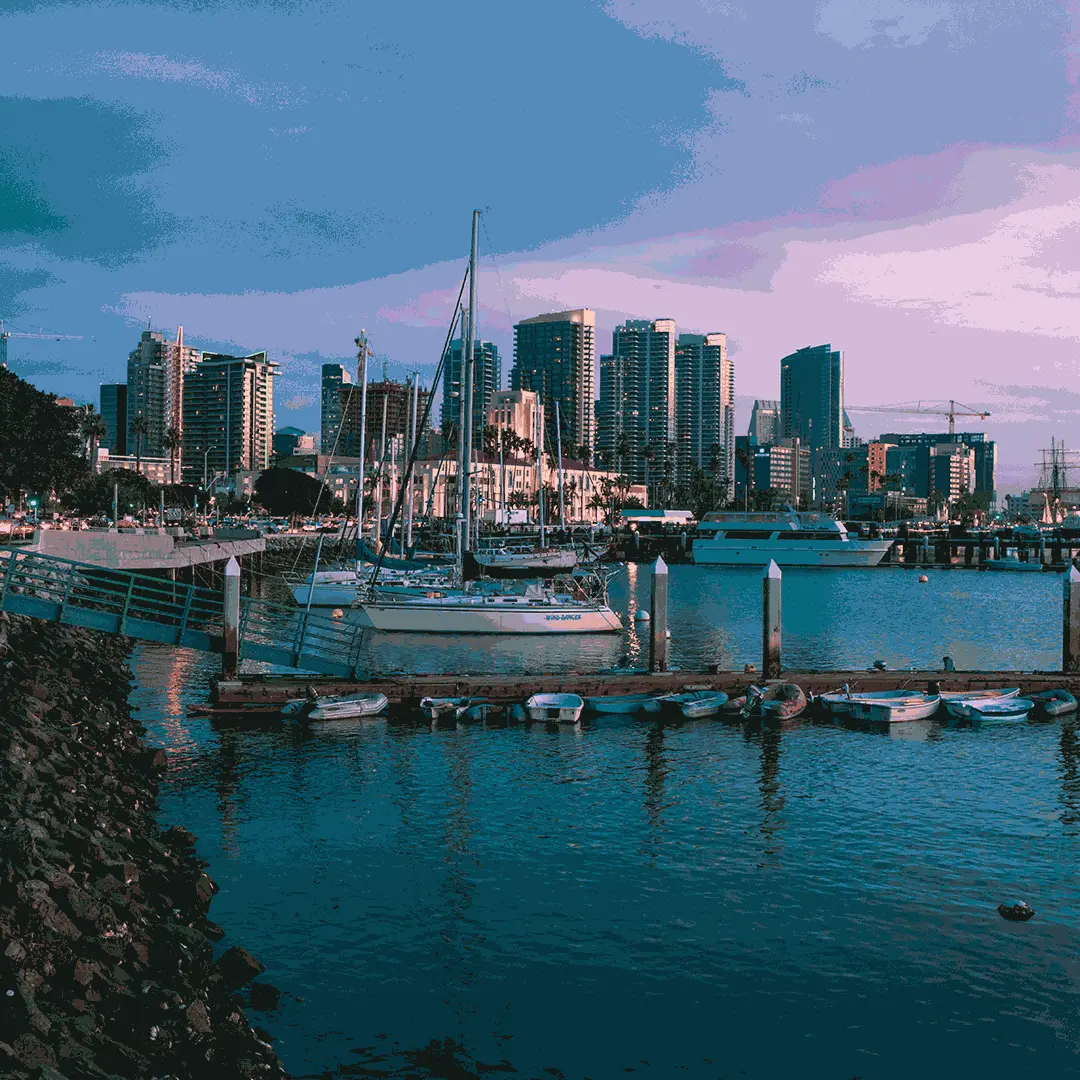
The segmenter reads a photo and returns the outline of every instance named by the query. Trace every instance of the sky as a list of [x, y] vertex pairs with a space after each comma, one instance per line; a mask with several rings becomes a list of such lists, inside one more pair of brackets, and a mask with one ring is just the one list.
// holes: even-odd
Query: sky
[[953, 398], [992, 417], [957, 421], [998, 441], [1000, 491], [1020, 490], [1037, 479], [1039, 452], [1053, 436], [1080, 450], [1080, 2], [1076, 0], [500, 0], [400, 0], [390, 5], [341, 0], [0, 0], [0, 315], [12, 330], [80, 335], [82, 340], [11, 339], [9, 366], [44, 389], [96, 402], [100, 382], [124, 381], [127, 355], [147, 324], [201, 347], [241, 354], [265, 349], [282, 365], [275, 389], [277, 424], [317, 429], [319, 365], [334, 360], [356, 367], [353, 340], [363, 327], [391, 377], [433, 374], [467, 256], [472, 209], [481, 209], [480, 335], [501, 345], [509, 373], [513, 322], [546, 311], [589, 306], [597, 312], [598, 352], [609, 351], [611, 327], [627, 318], [674, 318], [685, 332], [726, 331], [735, 368], [740, 432], [755, 397], [778, 398], [779, 358], [801, 346], [828, 342], [845, 352], [846, 395], [858, 435], [944, 428], [944, 420], [855, 409]]

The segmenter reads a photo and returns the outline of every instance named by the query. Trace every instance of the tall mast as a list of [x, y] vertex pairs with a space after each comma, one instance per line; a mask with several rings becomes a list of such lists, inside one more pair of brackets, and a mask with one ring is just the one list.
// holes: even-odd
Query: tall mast
[[[418, 393], [419, 372], [412, 372], [413, 393], [411, 406], [411, 420], [409, 440], [409, 455], [415, 452], [417, 437]], [[410, 469], [407, 484], [407, 548], [411, 551], [412, 545], [414, 506], [414, 494], [413, 471]]]
[[[460, 340], [461, 349], [459, 358], [458, 379], [458, 421], [457, 444], [456, 505], [456, 512], [458, 523], [462, 519], [465, 467], [465, 449], [466, 407], [464, 386], [465, 342], [468, 335], [467, 314], [462, 307], [460, 314], [461, 335]], [[460, 524], [455, 529], [456, 542], [460, 548]]]
[[465, 440], [465, 473], [463, 481], [463, 503], [465, 550], [471, 550], [470, 516], [471, 512], [471, 476], [473, 441], [473, 424], [474, 342], [477, 326], [477, 274], [478, 232], [480, 210], [473, 210], [469, 270], [469, 297], [468, 340], [463, 342], [463, 394], [465, 398], [466, 425], [464, 434]]
[[539, 549], [544, 549], [546, 545], [545, 537], [542, 462], [543, 429], [540, 417], [540, 396], [538, 392], [536, 403], [536, 421], [535, 425], [538, 509], [539, 527]]
[[499, 520], [501, 526], [505, 527], [506, 523], [506, 480], [504, 454], [504, 444], [502, 420], [500, 409], [498, 434], [499, 446], [500, 492], [500, 515]]
[[377, 541], [381, 543], [382, 503], [384, 472], [386, 460], [386, 438], [388, 395], [386, 391], [384, 379], [384, 391], [382, 407], [382, 419], [379, 449], [379, 463], [377, 485], [375, 496], [376, 505], [375, 526], [375, 536]]
[[354, 340], [358, 348], [357, 371], [357, 378], [361, 388], [359, 457], [358, 472], [356, 555], [357, 561], [361, 561], [363, 545], [362, 533], [364, 502], [366, 430], [367, 382], [367, 363], [368, 347], [365, 330], [361, 329], [360, 336]]
[[566, 522], [564, 492], [564, 479], [561, 440], [561, 429], [559, 404], [556, 399], [555, 405], [558, 470], [560, 521], [560, 527], [564, 532], [566, 528]]

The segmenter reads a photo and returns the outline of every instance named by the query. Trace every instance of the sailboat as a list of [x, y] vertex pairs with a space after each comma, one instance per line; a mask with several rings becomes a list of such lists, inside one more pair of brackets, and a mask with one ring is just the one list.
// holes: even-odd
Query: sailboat
[[[622, 631], [621, 621], [606, 601], [606, 580], [599, 579], [600, 589], [589, 593], [583, 582], [575, 579], [546, 586], [531, 582], [522, 592], [509, 594], [489, 590], [477, 591], [455, 582], [459, 587], [422, 596], [387, 595], [387, 590], [378, 590], [381, 559], [374, 567], [368, 588], [353, 604], [359, 623], [381, 631], [448, 634], [532, 634], [609, 633]], [[470, 479], [472, 456], [472, 422], [473, 342], [475, 337], [477, 294], [477, 258], [479, 211], [474, 211], [468, 276], [469, 302], [467, 333], [463, 335], [461, 434], [459, 456], [459, 479], [461, 524], [457, 531], [458, 565], [472, 546]], [[414, 441], [390, 523], [392, 531], [418, 448]], [[540, 485], [540, 550], [544, 550], [543, 496]], [[541, 473], [540, 441], [538, 437], [538, 481]], [[439, 370], [441, 371], [447, 355], [445, 346]]]

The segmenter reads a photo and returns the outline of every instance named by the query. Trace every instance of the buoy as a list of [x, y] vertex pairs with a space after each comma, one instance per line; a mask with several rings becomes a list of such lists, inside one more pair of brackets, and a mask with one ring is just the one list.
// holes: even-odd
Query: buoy
[[918, 583], [928, 583], [929, 579], [927, 575], [921, 573], [918, 578]]
[[665, 637], [668, 639], [672, 638], [671, 637], [671, 633], [670, 629], [666, 629], [665, 632]]
[[343, 610], [339, 608], [335, 608], [332, 613], [332, 617], [335, 619], [339, 619], [343, 618]]
[[651, 620], [651, 616], [648, 610], [642, 608], [637, 610], [634, 617], [635, 621], [642, 621], [647, 622]]

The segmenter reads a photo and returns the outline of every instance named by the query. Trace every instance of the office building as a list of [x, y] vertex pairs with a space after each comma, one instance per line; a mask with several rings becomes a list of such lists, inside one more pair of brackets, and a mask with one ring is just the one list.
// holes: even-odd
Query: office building
[[675, 412], [676, 478], [683, 483], [688, 482], [695, 469], [713, 474], [724, 481], [726, 498], [731, 496], [734, 482], [734, 369], [726, 350], [726, 335], [722, 333], [684, 334], [678, 336], [675, 347]]
[[274, 426], [273, 381], [278, 372], [278, 364], [269, 361], [264, 352], [243, 357], [205, 353], [202, 359], [184, 378], [184, 399], [183, 436], [184, 442], [183, 477], [185, 483], [202, 484], [217, 476], [228, 481], [238, 473], [248, 471], [256, 473], [270, 467]]
[[930, 498], [938, 494], [947, 503], [975, 490], [976, 476], [975, 450], [971, 446], [961, 442], [935, 443], [928, 447], [929, 463]]
[[[996, 443], [980, 432], [959, 432], [951, 434], [943, 433], [890, 433], [879, 436], [881, 442], [894, 444], [898, 449], [895, 459], [898, 468], [903, 468], [909, 493], [927, 499], [934, 490], [929, 448], [933, 446], [955, 444], [970, 447], [973, 453], [972, 480], [972, 492], [984, 494], [989, 505], [996, 505]], [[887, 471], [894, 474], [898, 469], [890, 465]]]
[[273, 455], [275, 459], [291, 457], [298, 453], [312, 454], [316, 451], [314, 434], [305, 432], [300, 428], [289, 426], [278, 430], [274, 433], [272, 443]]
[[827, 344], [803, 348], [781, 359], [781, 434], [784, 439], [798, 438], [802, 446], [811, 451], [842, 448], [845, 444], [844, 385], [843, 353]]
[[134, 452], [137, 442], [132, 426], [136, 417], [143, 417], [148, 429], [141, 439], [141, 452], [151, 456], [169, 456], [167, 433], [174, 429], [182, 439], [184, 416], [183, 406], [184, 378], [200, 362], [201, 352], [183, 343], [183, 328], [179, 326], [176, 341], [168, 341], [162, 333], [149, 330], [142, 332], [138, 347], [129, 354], [127, 369], [127, 447]]
[[546, 314], [525, 320], [514, 326], [514, 362], [511, 374], [511, 390], [530, 390], [540, 393], [548, 432], [553, 433], [556, 400], [559, 406], [564, 448], [574, 447], [573, 453], [582, 455], [590, 464], [595, 443], [594, 419], [595, 373], [595, 314], [590, 308]]
[[[492, 395], [501, 388], [501, 358], [496, 343], [477, 340], [474, 344], [474, 374], [472, 407], [474, 446], [484, 425]], [[463, 360], [461, 339], [456, 339], [451, 342], [444, 360], [442, 401], [440, 427], [445, 434], [451, 424], [456, 428], [460, 417], [460, 398]]]
[[99, 440], [98, 446], [106, 449], [114, 456], [123, 456], [127, 454], [127, 384], [102, 384], [100, 388], [99, 403], [99, 411], [107, 433]]
[[813, 502], [812, 453], [793, 439], [767, 446], [756, 446], [751, 449], [751, 465], [754, 491], [760, 493], [757, 497], [757, 505], [763, 505], [763, 497], [767, 492], [769, 505], [762, 507], [766, 509], [778, 509], [786, 504], [799, 510]]
[[320, 447], [323, 453], [330, 454], [335, 452], [342, 415], [342, 387], [353, 386], [352, 375], [339, 363], [322, 364], [321, 375], [321, 408]]
[[770, 445], [779, 441], [781, 437], [780, 401], [757, 399], [753, 404], [748, 432], [749, 446]]
[[903, 466], [897, 466], [902, 471], [896, 472], [889, 466], [897, 463], [888, 455], [897, 448], [887, 441], [878, 441], [836, 449], [817, 450], [814, 455], [814, 471], [817, 505], [824, 509], [835, 510], [843, 505], [845, 497], [869, 495], [886, 488], [903, 493]]
[[487, 413], [486, 424], [501, 430], [509, 430], [535, 447], [543, 448], [542, 435], [544, 428], [544, 415], [543, 406], [537, 403], [538, 396], [535, 392], [520, 390], [500, 390], [492, 394]]

